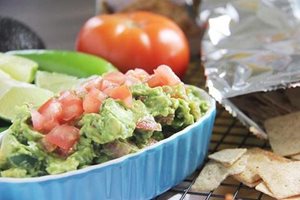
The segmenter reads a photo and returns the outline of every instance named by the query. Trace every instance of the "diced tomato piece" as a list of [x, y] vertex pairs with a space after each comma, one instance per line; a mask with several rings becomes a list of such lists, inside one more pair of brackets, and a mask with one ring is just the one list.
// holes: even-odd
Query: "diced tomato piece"
[[154, 87], [158, 86], [169, 85], [169, 86], [176, 85], [182, 83], [180, 79], [178, 77], [172, 70], [169, 66], [165, 65], [160, 65], [155, 71], [154, 69], [154, 74], [147, 82], [150, 87]]
[[37, 110], [32, 110], [31, 113], [31, 118], [32, 124], [34, 129], [38, 131], [42, 131], [45, 120], [45, 117], [40, 114]]
[[131, 107], [132, 103], [132, 94], [128, 87], [129, 86], [123, 85], [112, 89], [111, 91], [110, 89], [109, 96], [115, 99], [118, 99], [122, 101], [127, 107]]
[[147, 82], [149, 86], [150, 87], [154, 87], [163, 86], [164, 84], [160, 78], [160, 77], [154, 74], [155, 75], [150, 76], [150, 77]]
[[[79, 93], [83, 93], [83, 91], [88, 92], [92, 89], [95, 88], [101, 91], [103, 91], [109, 88], [111, 88], [118, 87], [119, 85], [124, 83], [126, 79], [124, 77], [126, 76], [120, 72], [118, 72], [117, 72], [118, 74], [112, 72], [106, 75], [105, 74], [105, 78], [99, 77], [101, 76], [92, 79], [83, 84], [81, 88], [79, 89]], [[120, 76], [118, 76], [119, 73], [122, 75]]]
[[44, 116], [47, 120], [50, 119], [54, 118], [55, 119], [59, 119], [61, 117], [62, 113], [62, 107], [60, 103], [56, 99], [52, 98], [51, 98], [38, 109], [38, 112]]
[[108, 89], [114, 88], [119, 86], [119, 84], [112, 82], [108, 80], [103, 79], [100, 83], [99, 89], [98, 87], [97, 89], [101, 90], [99, 91], [104, 91]]
[[154, 69], [154, 74], [159, 75], [159, 77], [167, 84], [165, 85], [170, 85], [170, 86], [179, 84], [180, 82], [181, 84], [181, 81], [178, 76], [174, 73], [170, 67], [166, 65], [160, 65], [155, 71]]
[[85, 95], [83, 102], [83, 109], [85, 113], [98, 113], [100, 109], [102, 102], [106, 99], [107, 95], [100, 91], [100, 90], [93, 88], [90, 92]]
[[102, 77], [100, 76], [96, 76], [98, 77], [95, 77], [89, 80], [82, 85], [82, 88], [87, 91], [89, 91], [93, 88], [95, 88], [100, 89], [100, 85], [102, 80]]
[[80, 116], [82, 115], [83, 111], [83, 103], [82, 99], [77, 96], [74, 92], [68, 91], [66, 91], [62, 93], [58, 100], [61, 104], [62, 108], [62, 115], [60, 120], [64, 122], [67, 122], [79, 117]]
[[117, 71], [115, 72], [110, 72], [104, 75], [103, 79], [104, 79], [117, 84], [120, 85], [121, 85], [125, 82], [126, 78], [126, 76], [122, 73]]
[[75, 143], [79, 140], [80, 136], [79, 131], [76, 127], [64, 124], [65, 125], [61, 125], [57, 126], [53, 129], [45, 136], [45, 140], [50, 143], [56, 145], [61, 148], [65, 150], [68, 150], [72, 148]]
[[75, 101], [71, 102], [66, 102], [69, 104], [63, 107], [63, 114], [61, 120], [64, 122], [68, 122], [77, 118], [81, 116], [83, 112], [83, 102], [82, 100], [78, 101], [73, 100]]
[[147, 72], [142, 69], [136, 68], [137, 69], [127, 71], [125, 75], [126, 75], [126, 80], [124, 84], [128, 86], [132, 86], [133, 85], [142, 83], [147, 81], [150, 77], [150, 76]]
[[31, 118], [33, 126], [34, 129], [43, 133], [46, 133], [52, 130], [55, 126], [59, 125], [59, 119], [61, 118], [62, 114], [62, 110], [61, 105], [56, 99], [52, 98], [42, 105], [38, 110], [39, 111], [32, 111], [31, 114]]
[[139, 68], [135, 68], [137, 69], [127, 71], [125, 75], [128, 77], [133, 77], [143, 82], [147, 81], [150, 77], [150, 75], [144, 70]]
[[57, 119], [51, 118], [46, 118], [38, 112], [36, 111], [32, 111], [31, 114], [31, 118], [33, 126], [33, 128], [37, 131], [41, 132], [42, 133], [47, 133], [52, 130], [55, 126], [59, 125], [59, 123]]
[[[110, 87], [112, 88], [107, 88], [103, 90], [103, 93], [109, 96], [109, 94], [110, 94], [112, 90], [115, 90], [113, 89], [117, 87]], [[118, 87], [119, 87], [119, 86], [118, 85]]]
[[55, 127], [59, 125], [59, 123], [58, 119], [54, 118], [45, 118], [45, 120], [43, 124], [43, 127], [42, 131], [43, 133], [47, 133], [49, 132]]
[[139, 79], [132, 76], [127, 76], [126, 80], [124, 84], [124, 85], [128, 86], [132, 86], [133, 85], [142, 83], [143, 82], [139, 80]]

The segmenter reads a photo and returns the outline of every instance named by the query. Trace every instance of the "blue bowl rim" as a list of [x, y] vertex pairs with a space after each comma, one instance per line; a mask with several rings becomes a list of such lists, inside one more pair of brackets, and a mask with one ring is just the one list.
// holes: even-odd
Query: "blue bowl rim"
[[[149, 146], [144, 148], [137, 152], [126, 155], [119, 158], [108, 161], [100, 164], [94, 165], [89, 166], [84, 168], [59, 174], [53, 175], [48, 175], [37, 177], [20, 178], [0, 177], [0, 183], [21, 183], [40, 182], [44, 182], [56, 179], [61, 179], [76, 175], [83, 174], [87, 173], [94, 170], [98, 170], [107, 166], [121, 163], [124, 161], [142, 154], [146, 152], [154, 149], [157, 147], [176, 139], [178, 137], [186, 133], [195, 127], [201, 124], [201, 123], [212, 115], [216, 108], [216, 103], [215, 101], [207, 92], [200, 88], [196, 87], [197, 89], [200, 93], [203, 99], [209, 103], [209, 108], [205, 115], [201, 117], [198, 121], [193, 124], [174, 134], [169, 137]], [[0, 142], [2, 138], [3, 137], [0, 137]]]

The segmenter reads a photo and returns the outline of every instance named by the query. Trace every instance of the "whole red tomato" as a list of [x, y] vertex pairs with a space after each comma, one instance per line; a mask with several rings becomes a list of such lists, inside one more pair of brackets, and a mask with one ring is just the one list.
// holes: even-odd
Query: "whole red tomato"
[[182, 30], [172, 21], [166, 17], [148, 12], [136, 11], [137, 12], [119, 14], [101, 15], [93, 17], [86, 22], [79, 33], [76, 44], [76, 50], [96, 55], [104, 58], [111, 62], [123, 72], [133, 68], [143, 68], [151, 74], [155, 68], [161, 64], [169, 65], [179, 77], [183, 76], [187, 68], [189, 61], [189, 48], [187, 40]]

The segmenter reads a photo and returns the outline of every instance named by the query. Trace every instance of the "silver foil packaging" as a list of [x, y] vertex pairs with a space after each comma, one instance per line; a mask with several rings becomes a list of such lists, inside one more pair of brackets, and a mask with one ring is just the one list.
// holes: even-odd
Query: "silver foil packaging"
[[204, 62], [207, 84], [210, 94], [221, 103], [235, 116], [248, 126], [252, 132], [261, 137], [267, 138], [263, 124], [266, 119], [286, 114], [300, 110], [300, 70], [300, 0], [207, 0], [202, 2], [202, 9], [199, 16], [199, 22], [208, 24], [208, 28], [204, 36], [202, 43], [202, 58]]

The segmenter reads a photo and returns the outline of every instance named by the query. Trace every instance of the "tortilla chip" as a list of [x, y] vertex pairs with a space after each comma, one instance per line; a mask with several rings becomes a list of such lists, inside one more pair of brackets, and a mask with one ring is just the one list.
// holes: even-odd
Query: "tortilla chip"
[[235, 175], [234, 174], [234, 178], [246, 185], [252, 187], [256, 186], [256, 185], [261, 179], [259, 175], [257, 170], [260, 165], [265, 162], [280, 163], [290, 162], [291, 161], [283, 157], [277, 155], [271, 152], [257, 148], [252, 148], [254, 149], [249, 149], [244, 155], [244, 156], [248, 155], [248, 161], [247, 163], [246, 168], [242, 173]]
[[[261, 179], [258, 174], [254, 171], [250, 170], [251, 169], [247, 166], [246, 165], [246, 169], [240, 174], [233, 175], [234, 178], [239, 181], [243, 183], [243, 184], [249, 186], [247, 187], [252, 187], [257, 185], [255, 184], [261, 180]], [[250, 162], [252, 161], [247, 161]]]
[[229, 167], [225, 166], [228, 170], [229, 171], [229, 175], [234, 175], [242, 173], [246, 168], [248, 160], [248, 157], [250, 157], [246, 155], [244, 156], [243, 156], [238, 160], [230, 166]]
[[[274, 198], [277, 198], [274, 195], [266, 185], [264, 182], [262, 182], [256, 186], [255, 189], [261, 192]], [[300, 195], [295, 196], [282, 199], [280, 200], [300, 200]]]
[[300, 161], [294, 161], [296, 162], [281, 163], [277, 163], [275, 164], [271, 162], [267, 162], [263, 164], [258, 167], [258, 173], [259, 175], [263, 180], [265, 184], [269, 189], [274, 196], [275, 198], [279, 199], [286, 198], [298, 195], [300, 194]]
[[274, 198], [276, 197], [274, 195], [266, 185], [264, 182], [262, 182], [256, 186], [255, 189], [261, 192]]
[[228, 169], [221, 164], [217, 162], [213, 161], [209, 161], [204, 167], [197, 178], [191, 189], [194, 191], [203, 192], [207, 192], [216, 189], [221, 183], [229, 174], [229, 173]]
[[269, 137], [270, 144], [274, 152], [278, 154], [283, 156], [287, 156], [296, 154], [300, 153], [300, 122], [299, 124], [300, 118], [300, 112], [295, 112], [290, 114], [277, 117], [269, 119], [265, 121], [264, 125], [268, 134], [268, 139]]
[[203, 192], [203, 191], [207, 192], [216, 189], [227, 176], [241, 173], [245, 170], [247, 163], [248, 156], [244, 156], [238, 160], [232, 165], [228, 167], [225, 166], [218, 162], [212, 160], [207, 163], [202, 170], [196, 180], [191, 189], [194, 191]]
[[212, 154], [208, 156], [209, 158], [218, 162], [221, 162], [223, 165], [228, 166], [232, 165], [235, 162], [244, 154], [246, 153], [247, 149], [241, 148], [238, 148], [234, 149], [225, 149], [218, 152]]

